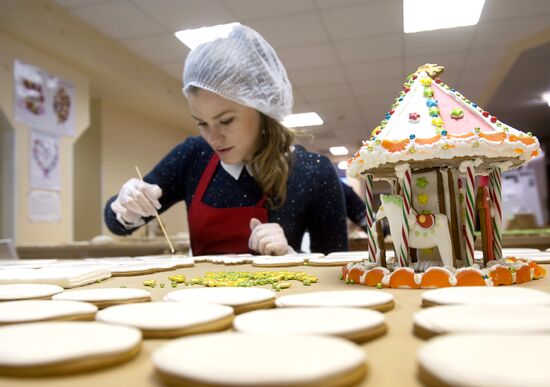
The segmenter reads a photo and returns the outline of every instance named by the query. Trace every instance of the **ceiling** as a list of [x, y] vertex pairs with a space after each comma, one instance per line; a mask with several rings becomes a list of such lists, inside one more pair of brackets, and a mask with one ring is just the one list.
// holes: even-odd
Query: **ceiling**
[[[540, 82], [527, 82], [532, 74], [542, 74], [548, 82], [550, 54], [548, 49], [534, 58], [529, 56], [515, 76], [516, 86], [501, 84], [496, 99], [480, 100], [512, 45], [550, 27], [550, 0], [487, 0], [478, 25], [453, 29], [407, 34], [402, 33], [402, 0], [396, 0], [91, 0], [56, 0], [57, 4], [105, 35], [113, 39], [177, 79], [181, 79], [183, 61], [189, 50], [175, 38], [174, 32], [184, 29], [238, 21], [259, 31], [276, 49], [288, 72], [294, 89], [295, 113], [315, 111], [324, 119], [324, 125], [310, 128], [316, 138], [308, 148], [326, 154], [329, 146], [344, 145], [354, 152], [383, 117], [401, 88], [406, 76], [415, 71], [418, 66], [427, 62], [442, 64], [447, 68], [441, 78], [472, 101], [490, 103], [490, 108], [506, 123], [508, 114], [517, 122], [523, 123], [521, 109], [514, 109], [518, 102], [517, 97], [534, 99], [545, 114], [549, 109], [540, 99]], [[437, 17], [437, 9], [426, 11], [427, 15]], [[546, 82], [546, 91], [550, 91], [550, 83]], [[517, 87], [522, 88], [522, 94], [517, 94]]]

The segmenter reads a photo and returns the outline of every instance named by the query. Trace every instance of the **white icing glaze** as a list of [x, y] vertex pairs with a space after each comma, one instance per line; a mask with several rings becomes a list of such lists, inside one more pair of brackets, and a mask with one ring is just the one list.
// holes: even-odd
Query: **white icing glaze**
[[0, 366], [25, 366], [44, 365], [52, 363], [105, 355], [111, 355], [127, 351], [139, 344], [141, 340], [141, 332], [134, 328], [111, 325], [95, 322], [43, 322], [39, 323], [20, 324], [0, 327]]
[[441, 306], [426, 308], [414, 315], [414, 323], [434, 333], [486, 333], [490, 334], [507, 333], [550, 333], [550, 308], [545, 306], [493, 305], [453, 305], [451, 306]]
[[422, 299], [426, 301], [438, 304], [458, 304], [481, 305], [522, 305], [545, 306], [550, 306], [550, 294], [532, 289], [516, 287], [478, 287], [474, 286], [470, 287], [458, 287], [442, 288], [428, 291], [422, 294]]
[[29, 299], [36, 298], [40, 298], [45, 297], [52, 296], [63, 291], [62, 287], [55, 285], [33, 284], [14, 284], [10, 285], [0, 285], [0, 300], [4, 301], [9, 300]]
[[392, 294], [381, 291], [373, 290], [352, 290], [350, 291], [333, 291], [315, 292], [300, 294], [281, 296], [276, 301], [277, 307], [296, 307], [300, 306], [307, 307], [315, 306], [324, 307], [370, 307], [387, 304], [393, 301], [394, 297]]
[[111, 277], [111, 272], [104, 266], [97, 266], [85, 267], [51, 268], [47, 267], [39, 269], [12, 269], [0, 270], [0, 284], [10, 284], [33, 283], [59, 285], [64, 288], [70, 288], [84, 285]]
[[301, 265], [305, 262], [304, 259], [305, 258], [293, 256], [257, 256], [259, 257], [254, 257], [252, 265], [256, 266], [260, 266], [269, 267], [273, 266], [275, 267], [281, 265]]
[[263, 288], [258, 288], [250, 287], [246, 288], [238, 287], [214, 287], [212, 288], [204, 288], [184, 289], [171, 292], [164, 297], [164, 301], [195, 301], [211, 303], [216, 303], [231, 306], [237, 306], [268, 301], [276, 297], [273, 291]]
[[326, 257], [316, 258], [312, 258], [308, 261], [311, 263], [318, 264], [329, 264], [340, 263], [342, 264], [350, 262], [362, 262], [363, 258], [360, 256], [355, 256], [357, 257], [351, 256], [347, 257], [343, 256], [339, 257], [335, 257], [325, 256]]
[[68, 291], [58, 294], [53, 297], [54, 300], [61, 300], [84, 301], [92, 302], [97, 301], [104, 301], [127, 300], [142, 298], [151, 296], [150, 292], [142, 289], [128, 288], [97, 288], [95, 289], [85, 289]]
[[383, 313], [367, 309], [326, 307], [322, 308], [310, 307], [296, 307], [254, 311], [237, 316], [233, 324], [235, 330], [247, 333], [306, 334], [316, 334], [340, 336], [352, 333], [365, 332], [381, 326], [386, 322]]
[[550, 385], [550, 376], [547, 355], [550, 344], [550, 335], [490, 334], [492, 335], [457, 334], [439, 337], [432, 339], [420, 349], [418, 356], [419, 363], [430, 373], [448, 385], [461, 386], [492, 386], [507, 387], [524, 386], [541, 387]]
[[[319, 382], [328, 377], [354, 369], [366, 361], [364, 351], [358, 346], [340, 338], [306, 335], [288, 335], [270, 334], [266, 335], [237, 333], [223, 333], [187, 337], [171, 341], [153, 353], [153, 363], [156, 368], [173, 375], [178, 375], [208, 384], [241, 386], [278, 385]], [[215, 364], [215, 373], [211, 370]]]
[[0, 324], [19, 322], [24, 322], [57, 318], [67, 316], [74, 316], [94, 313], [98, 310], [96, 306], [85, 302], [69, 301], [33, 300], [25, 300], [21, 301], [13, 301], [0, 303]]
[[108, 323], [133, 326], [137, 328], [158, 330], [169, 329], [180, 329], [207, 323], [231, 316], [233, 315], [233, 309], [228, 306], [210, 303], [205, 303], [186, 301], [188, 302], [150, 302], [118, 305], [106, 308], [98, 312], [96, 316], [96, 320]]

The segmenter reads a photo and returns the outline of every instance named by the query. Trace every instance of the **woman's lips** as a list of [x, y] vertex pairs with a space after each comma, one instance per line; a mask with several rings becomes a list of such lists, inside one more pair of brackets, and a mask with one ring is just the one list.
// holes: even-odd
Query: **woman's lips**
[[229, 147], [225, 148], [221, 148], [216, 150], [217, 153], [220, 154], [224, 154], [230, 151], [233, 147]]

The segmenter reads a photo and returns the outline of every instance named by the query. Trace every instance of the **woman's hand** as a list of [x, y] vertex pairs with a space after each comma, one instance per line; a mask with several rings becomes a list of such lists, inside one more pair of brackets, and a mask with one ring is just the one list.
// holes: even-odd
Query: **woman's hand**
[[133, 177], [123, 185], [116, 200], [111, 203], [111, 208], [116, 214], [117, 220], [127, 228], [134, 228], [145, 224], [143, 217], [150, 217], [156, 215], [161, 206], [158, 200], [162, 195], [162, 191], [159, 186], [147, 183]]
[[275, 223], [266, 223], [262, 224], [258, 219], [252, 218], [250, 222], [251, 234], [249, 240], [249, 248], [254, 251], [258, 252], [262, 255], [283, 255], [293, 251], [289, 246], [283, 230], [279, 224]]

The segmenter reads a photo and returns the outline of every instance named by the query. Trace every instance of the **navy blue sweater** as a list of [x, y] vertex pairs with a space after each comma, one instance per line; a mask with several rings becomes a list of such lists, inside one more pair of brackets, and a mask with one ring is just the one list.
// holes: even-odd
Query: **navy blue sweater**
[[[290, 245], [298, 252], [305, 231], [309, 231], [311, 251], [325, 253], [347, 250], [346, 211], [342, 186], [332, 165], [326, 157], [308, 152], [302, 146], [295, 146], [288, 184], [286, 201], [281, 207], [268, 211], [268, 220], [281, 226]], [[200, 137], [190, 137], [178, 145], [143, 178], [146, 182], [159, 185], [164, 193], [159, 200], [162, 206], [160, 214], [179, 201], [184, 200], [189, 211], [198, 183], [213, 153], [211, 147]], [[221, 208], [255, 206], [262, 196], [262, 190], [245, 167], [237, 181], [219, 165], [203, 197], [203, 202], [211, 207]], [[129, 235], [135, 230], [128, 230], [116, 220], [116, 215], [109, 206], [117, 197], [113, 196], [106, 204], [104, 212], [106, 225], [114, 233], [120, 235]]]

